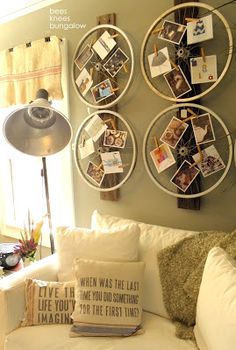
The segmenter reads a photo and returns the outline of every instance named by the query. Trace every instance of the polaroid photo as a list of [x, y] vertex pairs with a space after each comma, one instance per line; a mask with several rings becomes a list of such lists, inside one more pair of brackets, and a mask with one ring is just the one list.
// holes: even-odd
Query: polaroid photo
[[76, 80], [76, 83], [79, 89], [80, 92], [84, 97], [90, 89], [93, 83], [92, 77], [90, 75], [88, 71], [84, 68], [79, 75]]
[[186, 31], [187, 27], [184, 25], [174, 22], [166, 20], [165, 20], [162, 26], [163, 29], [160, 32], [158, 36], [159, 39], [165, 40], [172, 43], [179, 45]]
[[125, 131], [109, 129], [105, 130], [104, 139], [103, 145], [105, 146], [117, 148], [124, 148], [126, 143], [127, 135], [128, 133]]
[[186, 191], [192, 183], [198, 174], [199, 174], [200, 170], [193, 166], [194, 167], [191, 167], [191, 163], [185, 160], [178, 169], [170, 181], [171, 182], [183, 192], [187, 192]]
[[109, 79], [106, 79], [92, 88], [91, 87], [91, 92], [94, 99], [95, 103], [98, 103], [107, 98], [110, 96], [114, 95], [113, 88]]
[[201, 151], [203, 159], [200, 163], [200, 154], [198, 153], [192, 156], [195, 162], [198, 162], [197, 166], [199, 167], [203, 176], [206, 177], [215, 173], [225, 168], [225, 165], [217, 150], [214, 145], [212, 145]]
[[103, 169], [98, 166], [90, 161], [89, 161], [86, 173], [88, 177], [92, 179], [97, 185], [101, 186], [103, 180], [105, 175]]
[[212, 15], [208, 15], [208, 16], [203, 17], [195, 21], [189, 22], [187, 24], [187, 43], [188, 45], [193, 44], [212, 39], [213, 37], [213, 26]]
[[209, 112], [205, 114], [199, 115], [198, 117], [191, 119], [192, 126], [195, 138], [195, 140], [198, 145], [203, 144], [210, 142], [215, 141], [215, 137], [211, 119]]
[[93, 50], [97, 53], [102, 60], [106, 58], [107, 56], [116, 45], [116, 41], [112, 38], [110, 33], [107, 31], [105, 31], [99, 38], [95, 43], [93, 46]]
[[90, 139], [84, 140], [80, 143], [82, 144], [79, 144], [78, 148], [81, 160], [87, 157], [95, 152], [94, 144], [92, 138], [88, 138]]
[[156, 168], [158, 173], [160, 173], [171, 166], [176, 162], [172, 153], [168, 145], [163, 143], [158, 147], [154, 149], [154, 150], [150, 152], [151, 157]]
[[153, 53], [148, 56], [148, 60], [151, 76], [153, 78], [155, 77], [163, 74], [170, 71], [172, 68], [169, 58], [168, 48], [166, 47], [158, 51], [158, 53], [159, 54]]
[[182, 137], [189, 125], [187, 123], [183, 122], [179, 119], [175, 117], [173, 117], [168, 125], [160, 138], [160, 139], [163, 143], [168, 144], [171, 148], [175, 149], [179, 141]]
[[92, 118], [85, 127], [84, 129], [87, 133], [92, 139], [95, 143], [98, 140], [105, 131], [107, 128], [107, 126], [101, 118], [97, 114], [92, 117]]
[[115, 151], [117, 152], [109, 152], [101, 153], [100, 155], [102, 160], [104, 171], [105, 174], [122, 173], [123, 173], [123, 169], [121, 157], [119, 151]]
[[88, 46], [88, 43], [82, 51], [76, 58], [74, 62], [75, 62], [76, 65], [81, 71], [87, 63], [92, 57], [94, 53], [93, 52], [89, 44]]
[[114, 53], [103, 66], [104, 68], [111, 76], [112, 77], [116, 76], [116, 75], [124, 65], [129, 59], [129, 58], [119, 47]]
[[216, 55], [212, 55], [210, 56], [205, 56], [205, 63], [203, 58], [202, 57], [192, 58], [190, 60], [191, 83], [194, 84], [206, 83], [210, 83], [216, 81], [217, 79], [217, 57]]
[[174, 68], [169, 72], [163, 75], [174, 97], [178, 98], [190, 91], [192, 90], [192, 89], [188, 82], [186, 77], [183, 72], [180, 66], [178, 66], [178, 69]]

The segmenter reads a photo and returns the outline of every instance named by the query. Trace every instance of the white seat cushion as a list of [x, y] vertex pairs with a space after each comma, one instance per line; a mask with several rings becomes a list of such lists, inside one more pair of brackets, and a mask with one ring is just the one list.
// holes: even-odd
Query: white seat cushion
[[56, 325], [36, 326], [19, 328], [8, 335], [4, 350], [21, 350], [19, 349], [30, 350], [32, 349], [37, 350], [158, 350], [196, 350], [196, 348], [191, 341], [187, 341], [181, 340], [175, 337], [175, 327], [170, 321], [164, 318], [145, 312], [143, 316], [143, 327], [145, 331], [143, 334], [131, 337], [89, 337], [69, 338], [70, 326], [66, 325]]
[[143, 309], [163, 317], [169, 318], [169, 317], [165, 308], [162, 295], [162, 290], [158, 265], [157, 258], [158, 252], [164, 248], [196, 233], [195, 231], [191, 231], [178, 229], [156, 225], [152, 225], [138, 222], [128, 219], [121, 218], [105, 214], [102, 214], [97, 211], [93, 212], [91, 225], [93, 229], [119, 229], [131, 226], [135, 223], [139, 226], [140, 230], [139, 251], [139, 259], [145, 263], [144, 284], [143, 305]]

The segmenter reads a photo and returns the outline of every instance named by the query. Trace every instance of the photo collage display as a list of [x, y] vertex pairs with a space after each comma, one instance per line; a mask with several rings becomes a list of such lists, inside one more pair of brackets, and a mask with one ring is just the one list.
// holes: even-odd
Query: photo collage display
[[[201, 149], [201, 154], [198, 152], [188, 157], [187, 161], [185, 158], [172, 177], [170, 182], [183, 192], [185, 193], [200, 172], [204, 178], [226, 168], [224, 162], [214, 144], [212, 144], [215, 140], [215, 135], [210, 113], [205, 113], [197, 116], [192, 115], [191, 122], [187, 123], [185, 121], [173, 116], [160, 137], [161, 144], [151, 151], [150, 154], [152, 160], [158, 173], [159, 174], [167, 169], [177, 162], [176, 161], [172, 151], [174, 151], [188, 128], [192, 128], [192, 132], [196, 145], [206, 145], [204, 149]], [[188, 111], [185, 109], [181, 109], [180, 116], [187, 119]], [[193, 160], [189, 160], [190, 157]]]
[[[82, 96], [85, 96], [89, 93], [91, 93], [94, 103], [98, 104], [102, 101], [114, 95], [117, 87], [113, 79], [129, 60], [129, 58], [125, 52], [119, 47], [116, 41], [106, 29], [101, 36], [97, 40], [94, 44], [87, 44], [79, 54], [74, 61], [80, 72], [76, 79], [76, 83]], [[100, 65], [104, 78], [101, 82], [95, 84], [93, 80], [93, 73], [96, 68], [96, 63]]]
[[[173, 67], [173, 64], [171, 60], [169, 51], [167, 46], [158, 50], [157, 48], [158, 44], [154, 46], [154, 52], [148, 55], [148, 62], [151, 78], [154, 78], [159, 76], [163, 76], [167, 85], [171, 92], [174, 98], [180, 98], [192, 90], [191, 84], [211, 83], [217, 81], [217, 59], [216, 55], [210, 55], [195, 57], [187, 57], [190, 68], [190, 75], [191, 83], [187, 78], [179, 65]], [[159, 39], [174, 44], [175, 47], [182, 44], [184, 39], [187, 45], [194, 45], [213, 38], [213, 22], [211, 14], [189, 22], [185, 25], [167, 20], [164, 21], [157, 37]]]
[[[125, 165], [123, 164], [120, 150], [125, 149], [128, 135], [127, 131], [115, 129], [111, 119], [104, 120], [97, 114], [95, 114], [84, 128], [82, 136], [78, 149], [81, 160], [88, 158], [88, 161], [86, 165], [86, 173], [89, 178], [101, 188], [105, 175], [112, 174], [123, 173]], [[111, 123], [112, 128], [108, 127]], [[101, 153], [97, 151], [101, 149]]]

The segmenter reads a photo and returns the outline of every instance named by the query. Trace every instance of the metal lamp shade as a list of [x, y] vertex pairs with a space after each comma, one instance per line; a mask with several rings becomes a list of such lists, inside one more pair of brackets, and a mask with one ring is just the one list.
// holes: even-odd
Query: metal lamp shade
[[51, 107], [47, 100], [41, 99], [37, 99], [32, 103], [11, 113], [7, 118], [3, 126], [3, 133], [9, 143], [18, 150], [26, 154], [36, 156], [40, 156], [42, 157], [54, 154], [62, 150], [70, 142], [72, 135], [72, 129], [68, 120], [58, 111]]

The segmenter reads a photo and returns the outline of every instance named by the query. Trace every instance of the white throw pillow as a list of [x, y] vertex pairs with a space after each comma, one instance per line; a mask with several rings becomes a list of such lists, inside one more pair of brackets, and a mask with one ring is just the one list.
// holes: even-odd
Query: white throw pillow
[[55, 240], [57, 253], [58, 253], [59, 267], [58, 277], [59, 281], [69, 281], [74, 279], [73, 266], [73, 262], [75, 258], [99, 260], [102, 261], [137, 261], [138, 257], [138, 245], [140, 230], [137, 225], [134, 224], [117, 230], [92, 230], [84, 228], [79, 228], [61, 227], [57, 229], [56, 238]]
[[224, 250], [218, 247], [214, 247], [209, 253], [205, 265], [197, 303], [196, 324], [194, 328], [195, 337], [200, 350], [236, 350], [236, 262], [228, 256]]
[[74, 311], [72, 315], [74, 324], [71, 330], [71, 336], [128, 336], [136, 333], [141, 328], [142, 312], [142, 294], [144, 262], [111, 262], [77, 259], [75, 261], [75, 274], [76, 278], [75, 289], [75, 298], [76, 302]]
[[162, 290], [158, 265], [157, 258], [157, 253], [164, 248], [177, 242], [186, 237], [191, 236], [197, 232], [171, 228], [157, 225], [152, 225], [139, 222], [128, 219], [121, 218], [105, 214], [102, 214], [95, 210], [92, 216], [91, 225], [93, 229], [120, 229], [123, 227], [128, 227], [137, 224], [140, 229], [139, 252], [139, 259], [145, 263], [144, 282], [143, 309], [163, 317], [169, 318], [169, 317], [165, 308], [162, 295]]

